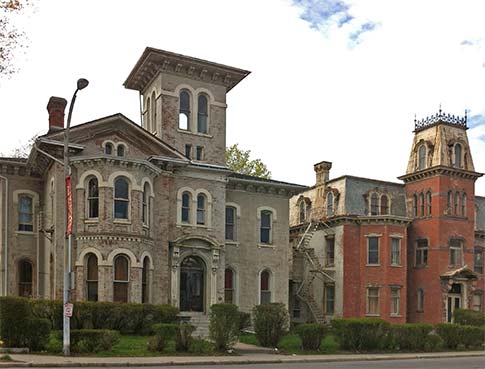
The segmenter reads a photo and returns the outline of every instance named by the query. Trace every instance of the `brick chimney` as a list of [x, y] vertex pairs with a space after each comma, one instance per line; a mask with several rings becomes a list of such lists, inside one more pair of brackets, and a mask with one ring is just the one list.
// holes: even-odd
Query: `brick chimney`
[[49, 100], [47, 107], [48, 112], [49, 116], [49, 133], [60, 130], [64, 129], [64, 116], [65, 108], [67, 104], [67, 100], [63, 98], [52, 96]]
[[320, 186], [325, 184], [329, 179], [329, 172], [332, 166], [332, 162], [323, 161], [314, 165], [314, 170], [316, 174], [316, 186]]

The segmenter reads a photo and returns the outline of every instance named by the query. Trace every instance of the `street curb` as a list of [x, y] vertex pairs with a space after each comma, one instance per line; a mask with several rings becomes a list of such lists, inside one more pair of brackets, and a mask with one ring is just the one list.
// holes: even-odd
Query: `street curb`
[[182, 361], [148, 362], [141, 362], [141, 363], [126, 361], [128, 362], [73, 362], [51, 363], [19, 362], [0, 363], [0, 368], [21, 367], [37, 367], [41, 368], [50, 367], [67, 367], [71, 368], [76, 367], [141, 367], [168, 366], [221, 365], [237, 365], [260, 364], [297, 363], [341, 362], [372, 361], [425, 359], [448, 358], [475, 357], [485, 356], [485, 351], [483, 352], [447, 354], [437, 354], [433, 355], [419, 354], [402, 356], [390, 355], [381, 355], [361, 357], [351, 357], [345, 356], [328, 358], [324, 357], [312, 358], [305, 358], [301, 356], [291, 357], [286, 357], [278, 359], [266, 359], [226, 360]]

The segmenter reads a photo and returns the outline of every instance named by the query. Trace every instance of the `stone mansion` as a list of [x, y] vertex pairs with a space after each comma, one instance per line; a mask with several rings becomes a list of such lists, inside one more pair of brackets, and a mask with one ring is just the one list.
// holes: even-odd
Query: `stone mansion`
[[[69, 145], [73, 198], [72, 296], [77, 301], [105, 301], [172, 304], [195, 320], [206, 317], [211, 304], [229, 302], [248, 312], [258, 303], [285, 302], [294, 321], [327, 321], [335, 317], [380, 317], [393, 322], [428, 322], [451, 321], [454, 308], [462, 307], [483, 310], [485, 294], [483, 260], [485, 245], [485, 198], [474, 194], [474, 183], [482, 174], [475, 171], [466, 133], [466, 119], [441, 113], [415, 123], [415, 136], [406, 172], [398, 183], [348, 176], [330, 179], [331, 162], [315, 164], [316, 184], [310, 187], [234, 173], [225, 164], [226, 136], [226, 94], [248, 75], [248, 71], [153, 48], [146, 48], [123, 85], [140, 93], [141, 126], [119, 113], [71, 127]], [[37, 138], [27, 159], [0, 157], [0, 294], [62, 300], [66, 211], [66, 195], [63, 165], [66, 99], [51, 96], [47, 106], [49, 121], [45, 134]]]

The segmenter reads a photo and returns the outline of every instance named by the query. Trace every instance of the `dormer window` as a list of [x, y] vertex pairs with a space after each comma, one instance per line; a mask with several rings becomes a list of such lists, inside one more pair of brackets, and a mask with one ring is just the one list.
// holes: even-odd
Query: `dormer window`
[[106, 143], [105, 146], [105, 150], [104, 150], [106, 155], [112, 155], [113, 151], [113, 145], [110, 143]]
[[184, 90], [183, 89], [180, 93], [179, 98], [179, 129], [188, 130], [190, 129], [190, 96], [188, 91]]
[[207, 132], [208, 110], [208, 102], [207, 98], [204, 94], [200, 94], [198, 97], [198, 106], [197, 127], [197, 132], [206, 134]]
[[379, 213], [378, 195], [375, 193], [374, 192], [371, 196], [370, 207], [370, 215], [378, 215]]
[[306, 214], [306, 205], [304, 201], [301, 201], [299, 207], [299, 221], [300, 223], [304, 223], [305, 222]]
[[461, 144], [457, 143], [454, 145], [453, 162], [453, 166], [457, 168], [461, 168], [462, 166], [462, 148]]
[[424, 144], [420, 146], [418, 150], [418, 170], [421, 170], [426, 168], [426, 144], [425, 146]]
[[388, 215], [389, 213], [389, 200], [387, 195], [382, 195], [381, 198], [381, 215]]
[[120, 157], [124, 157], [125, 155], [125, 147], [122, 145], [118, 145], [117, 148], [117, 156]]
[[333, 199], [334, 197], [332, 192], [329, 192], [327, 195], [327, 215], [328, 217], [333, 215], [334, 210], [333, 209], [333, 204], [334, 200]]

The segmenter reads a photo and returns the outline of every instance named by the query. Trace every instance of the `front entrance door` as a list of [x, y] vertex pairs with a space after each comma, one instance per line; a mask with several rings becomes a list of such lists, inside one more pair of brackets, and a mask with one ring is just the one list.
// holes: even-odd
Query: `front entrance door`
[[180, 310], [185, 311], [204, 312], [204, 264], [199, 258], [190, 256], [184, 259], [181, 265], [180, 284]]
[[461, 308], [461, 284], [453, 284], [447, 299], [447, 322], [452, 323], [453, 321], [453, 314], [455, 309], [457, 309]]

